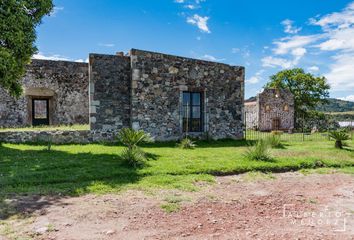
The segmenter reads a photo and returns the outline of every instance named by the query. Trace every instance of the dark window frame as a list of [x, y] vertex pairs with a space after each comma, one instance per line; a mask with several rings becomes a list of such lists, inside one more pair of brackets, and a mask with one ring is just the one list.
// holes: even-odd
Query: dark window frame
[[[189, 94], [189, 100], [190, 104], [189, 106], [188, 127], [188, 132], [193, 133], [197, 133], [204, 132], [204, 96], [203, 92], [197, 91], [183, 91], [182, 94], [182, 121], [182, 131], [186, 133], [185, 118], [185, 113], [187, 105], [184, 104], [184, 96], [185, 94]], [[193, 107], [199, 107], [200, 118], [193, 118]], [[193, 129], [193, 124], [192, 126], [193, 119], [199, 119], [199, 129]], [[193, 104], [193, 94], [199, 94], [199, 105], [195, 104]]]
[[[50, 115], [49, 110], [50, 112], [49, 103], [50, 98], [45, 98], [35, 97], [37, 98], [32, 98], [32, 125], [35, 126], [46, 125], [50, 125]], [[40, 119], [42, 118], [36, 118], [35, 115], [35, 102], [38, 101], [45, 101], [46, 103], [46, 118]]]

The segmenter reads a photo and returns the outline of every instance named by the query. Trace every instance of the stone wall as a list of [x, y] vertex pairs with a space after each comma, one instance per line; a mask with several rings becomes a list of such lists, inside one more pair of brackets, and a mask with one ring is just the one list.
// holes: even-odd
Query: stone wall
[[24, 93], [22, 97], [17, 100], [8, 95], [7, 92], [0, 88], [0, 127], [16, 127], [30, 125], [32, 124], [32, 110], [31, 106], [33, 97], [45, 97], [50, 98], [49, 107], [50, 105], [50, 124], [55, 125], [80, 124], [87, 124], [89, 120], [88, 81], [88, 64], [62, 61], [32, 60], [32, 64], [28, 65], [26, 73], [22, 81], [24, 89]]
[[254, 102], [246, 102], [245, 105], [245, 118], [246, 128], [249, 129], [258, 129], [258, 110], [259, 112], [258, 106], [258, 102], [256, 101]]
[[125, 127], [130, 127], [130, 88], [131, 82], [130, 57], [109, 55], [90, 54], [90, 65], [90, 126], [93, 131], [98, 132], [116, 132]]
[[243, 110], [244, 88], [244, 67], [239, 67], [231, 66], [224, 64], [198, 60], [132, 49], [131, 54], [132, 78], [132, 95], [131, 117], [132, 127], [136, 129], [142, 129], [148, 132], [158, 140], [174, 140], [182, 137], [182, 120], [181, 115], [182, 95], [183, 91], [195, 91], [202, 92], [204, 96], [204, 133], [215, 139], [224, 138], [230, 138], [239, 139], [243, 138]]
[[54, 144], [85, 144], [92, 143], [113, 142], [117, 141], [116, 137], [116, 133], [112, 132], [98, 132], [86, 130], [67, 130], [63, 131], [59, 130], [54, 130], [52, 131], [4, 131], [0, 132], [0, 142], [13, 143], [38, 143], [45, 144], [51, 142]]
[[0, 132], [0, 142], [15, 143], [46, 143], [51, 142], [57, 144], [67, 144], [74, 143], [83, 144], [88, 143], [93, 141], [90, 131], [85, 131], [18, 131], [14, 131]]
[[[283, 89], [266, 89], [258, 95], [259, 113], [258, 120], [259, 118], [259, 130], [263, 131], [267, 131], [274, 130], [274, 119], [279, 119], [280, 123], [279, 130], [294, 130], [294, 116], [295, 112], [294, 107], [294, 97], [292, 93], [287, 90]], [[287, 111], [284, 109], [287, 104], [288, 109]]]

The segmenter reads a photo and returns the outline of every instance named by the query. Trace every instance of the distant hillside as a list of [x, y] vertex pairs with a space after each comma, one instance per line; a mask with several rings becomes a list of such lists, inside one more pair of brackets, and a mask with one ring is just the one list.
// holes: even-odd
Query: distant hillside
[[347, 112], [354, 111], [354, 102], [345, 101], [337, 99], [330, 98], [328, 104], [322, 105], [318, 107], [317, 108], [318, 111], [330, 113], [328, 112]]

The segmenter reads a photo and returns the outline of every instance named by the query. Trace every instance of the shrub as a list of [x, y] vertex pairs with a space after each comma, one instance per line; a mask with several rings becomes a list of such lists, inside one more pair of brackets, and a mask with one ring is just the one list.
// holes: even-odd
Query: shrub
[[275, 136], [279, 136], [283, 134], [283, 131], [275, 130], [274, 129], [271, 133], [271, 135]]
[[335, 141], [335, 148], [342, 149], [343, 147], [343, 142], [341, 141], [349, 140], [349, 136], [346, 131], [340, 130], [338, 131], [331, 131], [329, 134], [330, 138], [334, 139]]
[[124, 128], [119, 132], [118, 137], [119, 142], [120, 142], [128, 148], [133, 148], [137, 146], [142, 143], [145, 143], [153, 141], [149, 134], [146, 133], [142, 130], [138, 130], [138, 131], [128, 128]]
[[126, 146], [126, 149], [124, 149], [121, 156], [123, 160], [129, 164], [130, 166], [135, 167], [143, 165], [143, 164], [146, 159], [146, 155], [145, 153], [138, 145], [142, 143], [151, 142], [152, 140], [149, 134], [148, 134], [141, 130], [137, 131], [132, 129], [126, 128], [120, 131], [118, 135], [119, 142]]
[[125, 148], [122, 153], [121, 156], [121, 157], [125, 163], [126, 162], [129, 166], [135, 167], [138, 167], [143, 165], [146, 159], [146, 155], [145, 153], [141, 148], [137, 147], [132, 147], [134, 148]]
[[269, 143], [265, 140], [261, 139], [262, 140], [257, 141], [255, 145], [248, 147], [248, 148], [245, 154], [245, 157], [250, 160], [263, 161], [267, 161], [271, 160], [270, 147]]
[[184, 138], [180, 143], [181, 144], [178, 144], [179, 147], [183, 149], [194, 149], [196, 146], [195, 142], [188, 138]]
[[282, 146], [281, 142], [281, 138], [280, 135], [272, 135], [270, 136], [266, 139], [266, 140], [270, 146], [270, 147], [274, 148], [278, 148]]

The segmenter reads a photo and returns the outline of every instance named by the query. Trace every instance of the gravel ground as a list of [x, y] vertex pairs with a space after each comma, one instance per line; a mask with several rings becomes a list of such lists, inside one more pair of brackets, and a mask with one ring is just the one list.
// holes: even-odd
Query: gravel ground
[[336, 173], [330, 174], [316, 174], [304, 175], [300, 173], [282, 173], [272, 175], [250, 174], [222, 177], [217, 177], [217, 184], [207, 185], [200, 184], [201, 190], [197, 192], [183, 192], [175, 190], [165, 190], [147, 194], [137, 191], [130, 191], [117, 195], [106, 195], [102, 196], [92, 195], [70, 198], [28, 197], [13, 202], [18, 212], [27, 213], [27, 218], [7, 219], [0, 227], [4, 236], [0, 238], [6, 240], [12, 237], [29, 237], [33, 239], [84, 240], [112, 239], [230, 239], [354, 239], [354, 176]]

